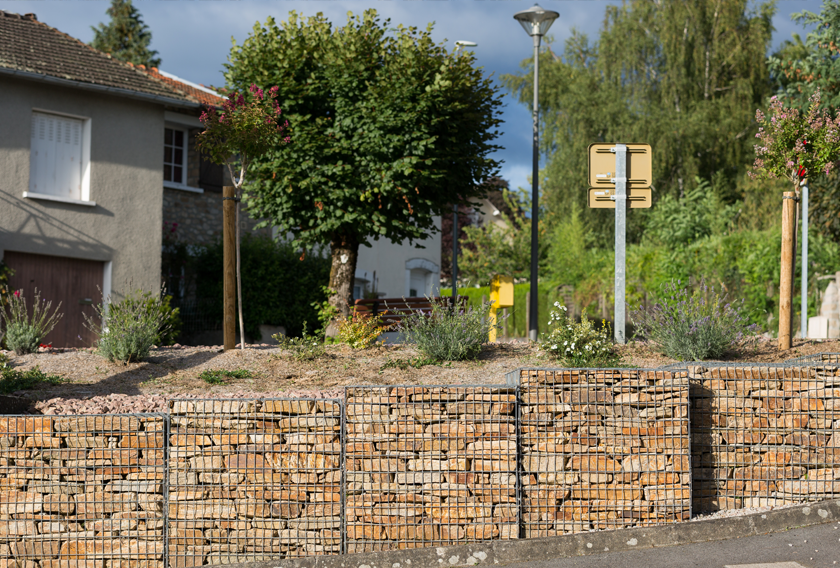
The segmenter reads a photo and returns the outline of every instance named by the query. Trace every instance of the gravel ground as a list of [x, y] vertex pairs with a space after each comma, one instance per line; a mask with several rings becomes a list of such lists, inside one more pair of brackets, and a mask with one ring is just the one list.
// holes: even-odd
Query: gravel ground
[[[343, 345], [328, 346], [326, 356], [310, 362], [297, 362], [281, 349], [264, 345], [224, 352], [219, 346], [201, 347], [174, 346], [154, 349], [148, 360], [127, 365], [113, 364], [90, 350], [52, 349], [36, 354], [17, 356], [8, 351], [12, 365], [23, 370], [37, 366], [47, 374], [61, 376], [65, 382], [56, 386], [42, 385], [37, 390], [14, 393], [33, 400], [33, 412], [50, 414], [161, 412], [167, 409], [167, 400], [177, 398], [342, 397], [344, 386], [379, 385], [504, 384], [506, 373], [525, 366], [559, 366], [528, 343], [512, 341], [488, 344], [477, 360], [416, 368], [406, 365], [419, 355], [413, 347], [401, 345], [385, 346], [357, 352]], [[781, 362], [794, 357], [823, 352], [840, 352], [840, 342], [797, 341], [793, 349], [779, 353], [773, 341], [763, 341], [749, 349], [733, 354], [729, 361]], [[625, 366], [650, 368], [676, 363], [640, 341], [618, 347]], [[198, 377], [204, 370], [235, 370], [248, 369], [253, 376], [247, 379], [226, 379], [222, 385], [209, 385]]]

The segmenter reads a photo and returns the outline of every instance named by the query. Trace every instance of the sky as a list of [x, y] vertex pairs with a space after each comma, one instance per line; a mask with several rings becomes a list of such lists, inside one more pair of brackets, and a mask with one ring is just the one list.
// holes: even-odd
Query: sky
[[[322, 11], [334, 25], [344, 25], [349, 11], [359, 13], [369, 8], [376, 8], [383, 20], [389, 17], [392, 23], [423, 28], [434, 21], [433, 39], [453, 45], [459, 39], [478, 43], [473, 49], [479, 66], [496, 80], [500, 75], [520, 72], [520, 62], [532, 55], [532, 41], [512, 16], [515, 12], [531, 7], [533, 0], [133, 0], [152, 33], [151, 46], [162, 60], [161, 69], [185, 79], [207, 85], [224, 85], [222, 70], [231, 49], [231, 36], [240, 44], [246, 39], [256, 22], [264, 22], [269, 15], [282, 21], [292, 9], [307, 17]], [[109, 0], [0, 0], [0, 10], [21, 13], [35, 13], [39, 20], [85, 42], [93, 39], [92, 26], [108, 21]], [[501, 176], [510, 182], [511, 188], [529, 188], [532, 165], [531, 114], [528, 108], [514, 99], [503, 89], [505, 104], [502, 113], [502, 135], [496, 142], [503, 147], [494, 157], [502, 161]], [[574, 27], [582, 31], [597, 40], [606, 5], [620, 3], [615, 0], [539, 0], [541, 7], [561, 14], [549, 31], [558, 52]], [[804, 10], [820, 12], [821, 0], [778, 0], [773, 48], [796, 32], [804, 36], [804, 31], [790, 20], [790, 14]]]

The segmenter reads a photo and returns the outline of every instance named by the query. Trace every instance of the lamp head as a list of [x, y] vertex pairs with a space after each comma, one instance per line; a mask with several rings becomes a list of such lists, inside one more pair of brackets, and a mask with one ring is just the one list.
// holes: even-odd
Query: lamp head
[[551, 10], [546, 10], [535, 4], [534, 6], [525, 10], [516, 13], [514, 17], [522, 26], [530, 36], [544, 36], [548, 31], [555, 19], [559, 17], [559, 13]]
[[478, 46], [476, 42], [461, 40], [455, 42], [455, 45], [459, 47], [473, 47]]

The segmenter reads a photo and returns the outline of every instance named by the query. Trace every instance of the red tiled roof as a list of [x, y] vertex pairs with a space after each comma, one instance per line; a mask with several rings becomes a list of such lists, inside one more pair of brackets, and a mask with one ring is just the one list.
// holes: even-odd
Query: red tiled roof
[[183, 92], [190, 98], [204, 105], [211, 106], [219, 106], [225, 99], [225, 98], [213, 92], [208, 88], [202, 89], [171, 76], [162, 75], [158, 68], [145, 68], [140, 66], [147, 74], [174, 87]]
[[117, 60], [58, 30], [38, 21], [34, 14], [22, 15], [0, 11], [0, 71], [5, 69], [58, 78], [84, 84], [112, 87], [149, 95], [159, 96], [185, 103], [191, 106], [200, 101], [198, 97], [190, 96], [184, 87], [167, 82], [138, 68]]

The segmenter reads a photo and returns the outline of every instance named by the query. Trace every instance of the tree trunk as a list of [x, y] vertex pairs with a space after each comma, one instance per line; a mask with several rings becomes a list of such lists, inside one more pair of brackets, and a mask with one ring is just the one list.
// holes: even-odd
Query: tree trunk
[[[334, 292], [329, 299], [330, 305], [337, 309], [337, 319], [343, 319], [349, 316], [352, 310], [354, 277], [357, 263], [359, 244], [355, 237], [343, 236], [335, 236], [331, 243], [331, 266], [329, 286]], [[327, 336], [332, 337], [338, 332], [334, 321], [327, 327]]]

